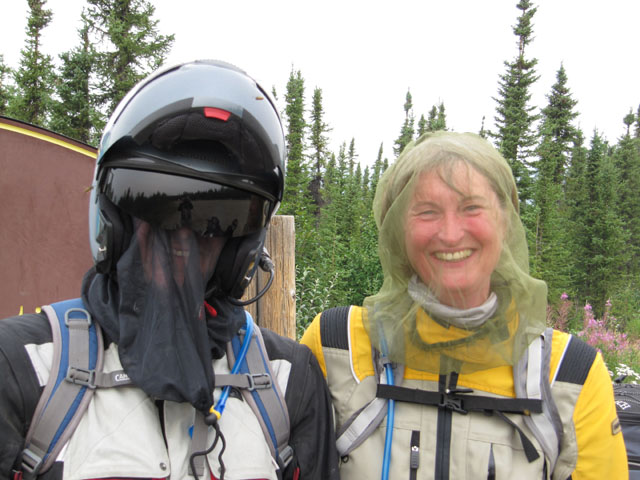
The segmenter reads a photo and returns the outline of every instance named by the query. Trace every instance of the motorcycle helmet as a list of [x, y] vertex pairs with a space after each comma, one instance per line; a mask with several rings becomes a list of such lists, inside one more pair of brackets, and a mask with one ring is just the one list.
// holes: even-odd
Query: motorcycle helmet
[[114, 271], [118, 260], [130, 243], [132, 216], [167, 230], [188, 226], [201, 235], [228, 237], [212, 278], [207, 286], [207, 294], [240, 298], [255, 272], [258, 257], [262, 254], [268, 223], [281, 202], [284, 184], [285, 139], [279, 114], [268, 94], [246, 73], [233, 65], [219, 61], [199, 60], [163, 68], [141, 81], [120, 102], [107, 123], [100, 144], [92, 187], [89, 211], [91, 248], [97, 272], [107, 274]]

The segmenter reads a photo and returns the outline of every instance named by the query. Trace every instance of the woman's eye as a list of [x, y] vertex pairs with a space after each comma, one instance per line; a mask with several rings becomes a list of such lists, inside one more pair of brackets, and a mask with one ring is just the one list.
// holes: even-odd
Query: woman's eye
[[468, 204], [470, 205], [466, 205], [463, 209], [467, 212], [475, 212], [481, 209], [482, 208], [480, 205], [476, 204]]
[[422, 212], [421, 210], [419, 214], [423, 216], [431, 216], [436, 214], [436, 211], [434, 210], [423, 210]]

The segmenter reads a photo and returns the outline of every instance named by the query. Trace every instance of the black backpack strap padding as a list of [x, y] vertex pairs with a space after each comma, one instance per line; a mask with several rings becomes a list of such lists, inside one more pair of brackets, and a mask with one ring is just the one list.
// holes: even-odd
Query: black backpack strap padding
[[597, 353], [597, 351], [591, 346], [576, 338], [572, 335], [570, 338], [560, 365], [559, 370], [556, 376], [556, 381], [560, 381], [574, 384], [583, 385], [587, 377]]
[[323, 311], [321, 315], [320, 334], [321, 332], [321, 342], [324, 347], [339, 348], [347, 351], [349, 347], [348, 323], [350, 306], [343, 306], [341, 307], [336, 307]]

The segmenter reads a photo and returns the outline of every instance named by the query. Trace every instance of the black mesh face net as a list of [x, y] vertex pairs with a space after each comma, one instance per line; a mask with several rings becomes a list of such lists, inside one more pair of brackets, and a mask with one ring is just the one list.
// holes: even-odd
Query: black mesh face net
[[[138, 219], [133, 219], [133, 232], [131, 242], [118, 261], [114, 275], [95, 275], [86, 283], [83, 297], [111, 341], [116, 342], [122, 365], [136, 385], [155, 398], [181, 402], [186, 400], [200, 410], [206, 410], [212, 403], [211, 393], [214, 385], [213, 371], [211, 367], [213, 340], [209, 330], [210, 325], [204, 307], [205, 287], [212, 274], [226, 239], [222, 237], [203, 237], [186, 228], [167, 231], [150, 225]], [[228, 329], [222, 336], [224, 341], [235, 328], [229, 318], [216, 329]]]

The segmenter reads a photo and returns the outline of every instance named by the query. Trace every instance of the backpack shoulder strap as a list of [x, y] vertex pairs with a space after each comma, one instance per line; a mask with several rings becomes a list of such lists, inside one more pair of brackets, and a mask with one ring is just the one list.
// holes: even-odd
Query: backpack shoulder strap
[[52, 332], [53, 350], [52, 366], [48, 380], [38, 403], [25, 440], [25, 447], [22, 453], [21, 468], [23, 479], [29, 480], [48, 470], [55, 461], [60, 451], [74, 432], [93, 395], [95, 372], [102, 369], [103, 346], [101, 332], [82, 303], [81, 299], [74, 299], [42, 307], [49, 320]]
[[334, 307], [324, 311], [321, 313], [320, 322], [321, 343], [323, 347], [336, 348], [345, 350], [349, 350], [349, 319], [351, 306], [343, 306], [341, 307]]
[[583, 385], [596, 355], [595, 349], [576, 339], [571, 335], [561, 355], [556, 371], [555, 377], [550, 381], [549, 375], [552, 349], [553, 329], [547, 328], [528, 348], [526, 353], [514, 369], [514, 385], [517, 398], [542, 399], [543, 413], [533, 413], [529, 416], [525, 416], [524, 420], [540, 444], [549, 462], [552, 472], [555, 467], [564, 433], [561, 418], [551, 392], [551, 387], [555, 381], [563, 381]]
[[[258, 420], [271, 453], [281, 472], [294, 459], [294, 452], [289, 444], [290, 420], [285, 398], [274, 375], [260, 329], [255, 327], [252, 332], [246, 353], [238, 366], [235, 361], [240, 355], [247, 329], [241, 329], [227, 345], [227, 360], [230, 370], [235, 373], [214, 375], [216, 387], [232, 386], [239, 389], [244, 399], [250, 407]], [[208, 427], [205, 423], [203, 414], [197, 411], [194, 423], [190, 453], [205, 450]], [[198, 478], [204, 473], [204, 457], [196, 457], [190, 468], [190, 474], [195, 473]], [[249, 313], [245, 311], [249, 323], [253, 322]]]
[[[378, 426], [385, 417], [387, 412], [387, 399], [376, 397], [352, 415], [336, 432], [337, 437], [336, 444], [340, 456], [347, 455], [365, 441]], [[323, 348], [336, 348], [350, 351], [350, 338], [349, 340], [351, 307], [344, 306], [331, 308], [322, 312], [320, 319], [320, 325], [321, 341]], [[372, 359], [377, 382], [386, 385], [386, 377], [382, 375], [383, 369], [378, 365], [380, 358], [376, 351], [372, 349]], [[403, 378], [403, 366], [399, 365], [394, 368], [394, 376], [399, 379]], [[351, 358], [351, 351], [348, 357]]]
[[597, 354], [596, 349], [571, 335], [566, 345], [552, 382], [552, 384], [559, 381], [583, 385], [586, 379]]
[[[289, 414], [284, 396], [279, 386], [271, 366], [262, 335], [259, 328], [254, 328], [250, 344], [245, 358], [241, 365], [238, 373], [243, 374], [251, 380], [248, 388], [241, 388], [241, 392], [245, 400], [256, 414], [272, 454], [282, 471], [289, 464], [293, 457], [293, 450], [289, 444], [290, 426]], [[229, 344], [227, 353], [229, 364], [232, 366], [241, 347], [241, 339], [236, 335]]]

